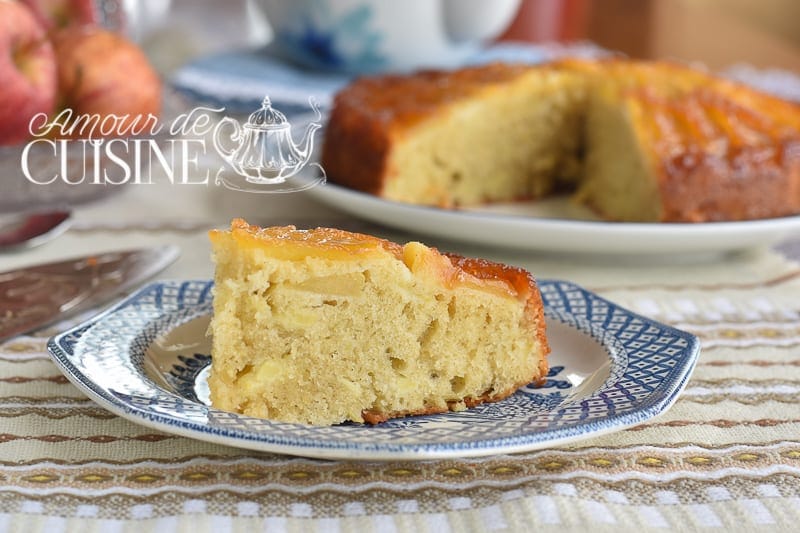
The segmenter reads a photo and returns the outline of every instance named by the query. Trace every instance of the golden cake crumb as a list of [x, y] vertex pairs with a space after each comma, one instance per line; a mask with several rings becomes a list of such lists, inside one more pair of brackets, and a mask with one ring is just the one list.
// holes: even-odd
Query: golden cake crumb
[[346, 421], [375, 423], [397, 416], [458, 410], [486, 401], [496, 401], [546, 374], [548, 350], [541, 297], [532, 276], [524, 270], [486, 261], [444, 255], [415, 241], [404, 246], [370, 236], [327, 228], [300, 231], [291, 226], [260, 229], [235, 219], [229, 230], [209, 232], [216, 266], [212, 324], [212, 371], [208, 382], [214, 407], [255, 417], [325, 426]]

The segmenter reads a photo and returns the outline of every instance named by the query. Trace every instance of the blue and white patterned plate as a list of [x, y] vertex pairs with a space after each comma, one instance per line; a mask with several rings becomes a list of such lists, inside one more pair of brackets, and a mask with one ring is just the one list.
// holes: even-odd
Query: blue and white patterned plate
[[350, 423], [329, 427], [317, 427], [255, 419], [218, 410], [207, 405], [206, 371], [210, 360], [210, 343], [205, 334], [211, 312], [211, 281], [175, 281], [150, 284], [92, 321], [53, 338], [47, 345], [53, 360], [76, 386], [110, 411], [141, 424], [167, 432], [202, 440], [263, 451], [330, 459], [408, 460], [476, 456], [517, 452], [555, 446], [636, 425], [664, 412], [676, 399], [686, 383], [699, 354], [699, 342], [694, 336], [635, 314], [573, 284], [561, 281], [541, 281], [539, 285], [545, 302], [551, 351], [551, 371], [543, 387], [526, 386], [505, 400], [461, 412], [396, 419], [373, 427]]

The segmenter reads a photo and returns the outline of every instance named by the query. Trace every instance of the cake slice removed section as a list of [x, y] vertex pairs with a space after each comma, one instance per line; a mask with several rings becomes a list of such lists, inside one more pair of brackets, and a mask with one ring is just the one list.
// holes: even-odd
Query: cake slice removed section
[[283, 421], [323, 425], [351, 421], [375, 423], [399, 416], [457, 410], [506, 397], [521, 386], [546, 376], [548, 349], [541, 296], [531, 275], [524, 270], [491, 262], [444, 255], [415, 241], [402, 246], [375, 237], [326, 228], [303, 231], [290, 226], [261, 229], [235, 219], [229, 231], [210, 231], [216, 269], [212, 334], [212, 369], [209, 381], [212, 404], [218, 408], [251, 416]]

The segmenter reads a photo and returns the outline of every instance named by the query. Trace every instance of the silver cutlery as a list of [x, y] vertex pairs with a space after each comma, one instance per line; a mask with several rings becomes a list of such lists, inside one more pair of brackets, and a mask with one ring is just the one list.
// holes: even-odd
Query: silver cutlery
[[169, 266], [179, 256], [179, 249], [175, 246], [104, 253], [0, 273], [0, 342], [40, 328], [105, 303], [120, 293], [141, 283]]
[[69, 226], [71, 219], [71, 212], [63, 210], [38, 213], [0, 215], [0, 252], [15, 251], [39, 245], [63, 233]]

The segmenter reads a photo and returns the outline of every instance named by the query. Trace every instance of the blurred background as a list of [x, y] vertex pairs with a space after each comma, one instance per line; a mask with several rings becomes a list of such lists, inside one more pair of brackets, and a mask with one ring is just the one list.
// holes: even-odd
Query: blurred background
[[[703, 63], [715, 71], [742, 62], [758, 67], [775, 67], [800, 72], [800, 0], [522, 0], [520, 9], [512, 24], [499, 39], [535, 42], [563, 42], [590, 41], [604, 48], [621, 52], [635, 58], [667, 58]], [[147, 49], [161, 51], [154, 59], [160, 70], [169, 72], [194, 56], [241, 46], [267, 43], [271, 35], [269, 24], [259, 11], [254, 0], [123, 0], [130, 19], [129, 33]], [[162, 53], [167, 40], [172, 54]]]
[[796, 0], [524, 0], [515, 21], [502, 38], [541, 41], [562, 41], [589, 40], [605, 48], [620, 51], [634, 58], [673, 58], [685, 61], [701, 61], [713, 69], [720, 69], [736, 63], [749, 63], [758, 67], [776, 67], [800, 71], [800, 1]]

